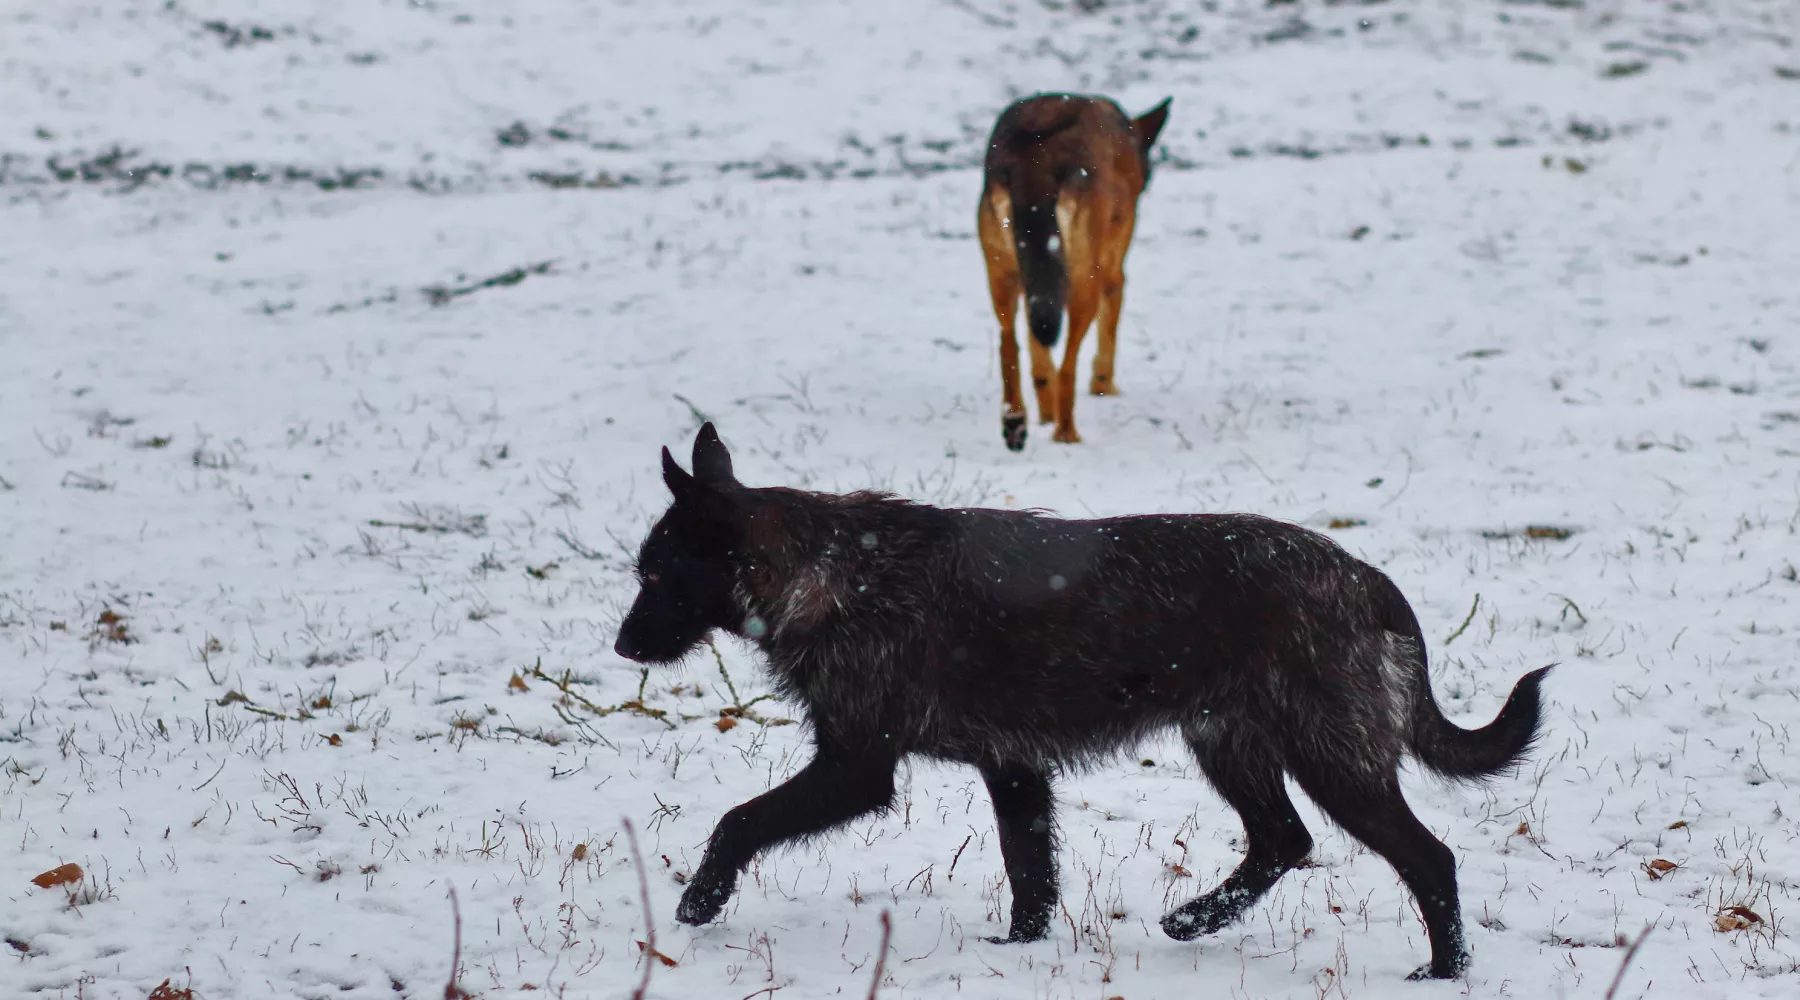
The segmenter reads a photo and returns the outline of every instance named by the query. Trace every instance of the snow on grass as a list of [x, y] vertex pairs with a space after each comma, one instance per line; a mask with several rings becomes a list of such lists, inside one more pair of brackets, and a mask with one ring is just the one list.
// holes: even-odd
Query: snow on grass
[[[451, 972], [451, 887], [462, 911], [462, 986], [484, 996], [627, 996], [642, 973], [645, 916], [622, 821], [639, 833], [658, 937], [650, 996], [866, 996], [886, 910], [893, 917], [881, 996], [1602, 996], [1630, 939], [1653, 924], [1619, 996], [1787, 996], [1794, 988], [1796, 653], [1800, 507], [1797, 15], [1782, 3], [957, 3], [928, 7], [672, 4], [269, 3], [17, 7], [0, 15], [0, 554], [0, 938], [0, 993], [141, 998], [166, 977], [202, 996], [440, 996]], [[1466, 984], [1402, 984], [1426, 953], [1422, 924], [1391, 870], [1301, 805], [1320, 846], [1244, 923], [1193, 945], [1165, 939], [1154, 919], [1234, 866], [1242, 831], [1174, 744], [1062, 781], [1064, 921], [1045, 943], [995, 947], [1007, 901], [990, 810], [972, 771], [914, 763], [895, 813], [756, 863], [720, 924], [689, 930], [670, 917], [713, 821], [805, 761], [804, 732], [766, 692], [749, 651], [729, 644], [647, 675], [610, 653], [636, 541], [664, 504], [656, 447], [686, 448], [702, 417], [718, 421], [748, 484], [892, 489], [930, 502], [1052, 507], [1066, 514], [1249, 509], [1321, 528], [1396, 577], [1427, 625], [1439, 701], [1463, 725], [1484, 723], [1520, 672], [1553, 661], [1549, 735], [1531, 766], [1483, 791], [1412, 780], [1414, 808], [1457, 851], [1475, 964]], [[1176, 97], [1131, 264], [1117, 398], [1081, 400], [1084, 445], [1001, 448], [992, 325], [972, 225], [984, 133], [1009, 97], [1037, 89], [1105, 90], [1135, 110]], [[69, 862], [82, 881], [44, 889], [29, 880]]]

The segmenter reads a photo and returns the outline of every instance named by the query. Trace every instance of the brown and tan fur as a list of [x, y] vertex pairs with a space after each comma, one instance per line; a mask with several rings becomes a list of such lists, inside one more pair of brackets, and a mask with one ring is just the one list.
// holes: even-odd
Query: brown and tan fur
[[[1070, 444], [1081, 440], [1074, 423], [1075, 378], [1080, 346], [1097, 315], [1100, 335], [1090, 390], [1095, 395], [1115, 394], [1114, 357], [1124, 283], [1123, 263], [1134, 231], [1137, 200], [1149, 178], [1148, 152], [1167, 119], [1168, 99], [1134, 121], [1113, 101], [1100, 97], [1048, 94], [1016, 101], [1000, 115], [989, 143], [977, 223], [999, 328], [1004, 396], [1003, 435], [1010, 450], [1023, 449], [1026, 419], [1014, 322], [1022, 296], [1026, 305], [1032, 373], [1041, 423], [1056, 422], [1053, 440]], [[1070, 334], [1059, 371], [1052, 358], [1065, 308]]]

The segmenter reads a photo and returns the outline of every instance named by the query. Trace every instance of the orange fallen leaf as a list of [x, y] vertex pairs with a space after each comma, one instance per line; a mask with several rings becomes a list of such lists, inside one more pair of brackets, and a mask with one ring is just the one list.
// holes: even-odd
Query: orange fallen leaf
[[1684, 828], [1689, 825], [1687, 821], [1683, 820], [1677, 820], [1669, 825], [1668, 829], [1672, 830]]
[[571, 858], [575, 861], [582, 861], [587, 857], [588, 851], [588, 845], [584, 842], [576, 845], [571, 852]]
[[326, 738], [327, 742], [333, 746], [340, 746], [344, 743], [340, 735], [334, 734], [329, 734]]
[[648, 951], [651, 955], [662, 963], [666, 967], [677, 967], [678, 961], [657, 950], [649, 948], [644, 941], [635, 942], [641, 951]]
[[717, 720], [715, 724], [718, 731], [723, 732], [727, 731], [735, 727], [738, 723], [735, 718], [727, 716], [722, 716]]
[[61, 885], [79, 882], [84, 876], [84, 870], [76, 863], [67, 863], [42, 873], [31, 880], [34, 885], [46, 889]]
[[1652, 880], [1659, 880], [1680, 867], [1678, 864], [1662, 858], [1658, 858], [1644, 863], [1642, 867]]
[[322, 710], [332, 708], [332, 700], [327, 696], [322, 696], [311, 702], [311, 708], [315, 710]]
[[522, 691], [528, 691], [529, 687], [521, 676], [515, 670], [512, 674], [507, 684], [508, 689]]

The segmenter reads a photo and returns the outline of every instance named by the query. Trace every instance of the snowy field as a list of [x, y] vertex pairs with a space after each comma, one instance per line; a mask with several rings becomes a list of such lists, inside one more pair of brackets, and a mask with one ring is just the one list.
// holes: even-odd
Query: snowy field
[[[628, 997], [652, 960], [651, 998], [867, 997], [887, 911], [893, 923], [880, 997], [1602, 997], [1646, 925], [1617, 997], [1789, 997], [1799, 994], [1800, 716], [1800, 8], [1787, 0], [1525, 0], [874, 3], [722, 0], [6, 3], [0, 6], [0, 997], [143, 998], [166, 979], [202, 998], [443, 996], [461, 907], [461, 987], [481, 997]], [[1313, 525], [1396, 578], [1426, 624], [1438, 700], [1461, 725], [1485, 723], [1519, 674], [1550, 662], [1548, 736], [1532, 765], [1485, 791], [1408, 778], [1414, 808], [1456, 852], [1475, 965], [1464, 983], [1402, 983], [1427, 954], [1423, 926], [1393, 871], [1300, 804], [1319, 846], [1241, 925], [1191, 945], [1167, 940], [1155, 919], [1235, 866], [1242, 830], [1175, 744], [1061, 781], [1065, 913], [1048, 941], [992, 946], [1008, 904], [991, 812], [974, 771], [913, 765], [895, 813], [757, 863], [719, 924], [687, 929], [671, 914], [713, 822], [805, 760], [804, 732], [766, 692], [753, 656], [734, 643], [647, 676], [610, 651], [638, 539], [665, 505], [656, 448], [686, 451], [703, 416], [717, 421], [746, 484], [891, 489], [928, 502], [1050, 508], [1066, 514], [1248, 510]], [[994, 326], [973, 229], [984, 135], [1007, 100], [1042, 88], [1111, 93], [1133, 112], [1175, 98], [1129, 267], [1117, 397], [1078, 402], [1084, 445], [1002, 448]], [[657, 953], [651, 960], [626, 820], [640, 839]], [[72, 862], [82, 880], [44, 889], [32, 877]]]

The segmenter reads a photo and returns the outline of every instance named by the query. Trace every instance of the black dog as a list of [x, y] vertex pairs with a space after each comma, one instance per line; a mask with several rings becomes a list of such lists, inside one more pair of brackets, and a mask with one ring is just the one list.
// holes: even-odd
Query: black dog
[[644, 541], [636, 566], [642, 588], [620, 629], [616, 652], [642, 663], [678, 661], [717, 628], [751, 640], [764, 652], [780, 695], [805, 707], [817, 754], [795, 777], [725, 814], [683, 896], [676, 918], [699, 925], [717, 917], [752, 857], [767, 847], [814, 835], [890, 806], [897, 763], [909, 753], [975, 765], [992, 795], [1013, 902], [1009, 941], [1044, 937], [1058, 896], [1051, 777], [1056, 768], [1094, 764], [1157, 730], [1179, 728], [1213, 787], [1242, 816], [1246, 857], [1222, 885], [1162, 917], [1165, 933], [1185, 941], [1232, 923], [1310, 852], [1311, 839], [1283, 787], [1290, 774], [1332, 819], [1392, 864], [1415, 897], [1429, 929], [1433, 960], [1413, 977], [1454, 978], [1466, 967], [1453, 854], [1410, 812], [1395, 774], [1403, 752], [1452, 779], [1486, 779], [1521, 761], [1537, 737], [1543, 668], [1523, 677], [1492, 724], [1471, 732], [1449, 723], [1432, 700], [1419, 622], [1388, 577], [1312, 531], [1252, 515], [1156, 515], [1077, 521], [1015, 511], [935, 508], [876, 493], [835, 495], [739, 485], [726, 448], [709, 423], [698, 432], [689, 475], [663, 450], [663, 474], [676, 500]]

